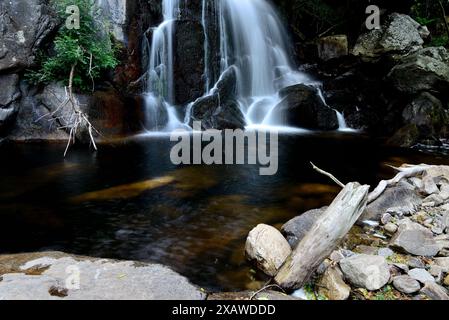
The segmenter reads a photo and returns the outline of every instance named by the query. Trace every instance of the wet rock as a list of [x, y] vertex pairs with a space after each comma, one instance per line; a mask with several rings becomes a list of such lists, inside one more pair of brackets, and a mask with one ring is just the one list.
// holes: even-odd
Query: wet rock
[[19, 106], [18, 101], [21, 97], [21, 93], [19, 87], [19, 77], [17, 74], [3, 75], [0, 74], [0, 88], [2, 88], [0, 92], [0, 130], [10, 124], [16, 115], [18, 111]]
[[419, 130], [417, 126], [413, 124], [412, 124], [404, 126], [397, 131], [395, 133], [387, 142], [387, 144], [391, 146], [395, 146], [404, 148], [408, 148], [412, 147], [418, 143], [419, 141], [420, 134]]
[[271, 276], [275, 276], [278, 271], [292, 251], [289, 244], [278, 230], [270, 226], [261, 224], [259, 225], [250, 232], [246, 242], [245, 250], [248, 260], [255, 262], [258, 268], [268, 275]]
[[194, 121], [201, 121], [202, 123], [203, 130], [212, 129], [222, 130], [227, 129], [242, 129], [246, 126], [246, 121], [244, 116], [236, 99], [237, 76], [235, 67], [231, 66], [223, 73], [210, 95], [197, 99], [192, 106], [191, 124], [192, 126]]
[[297, 217], [292, 219], [282, 226], [281, 231], [289, 243], [292, 248], [295, 248], [300, 241], [301, 241], [321, 215], [324, 213], [327, 207], [322, 208], [308, 211]]
[[408, 274], [409, 276], [414, 279], [418, 281], [423, 284], [425, 284], [428, 282], [435, 282], [435, 280], [433, 276], [427, 271], [424, 269], [413, 269], [408, 272]]
[[378, 221], [382, 215], [388, 211], [388, 209], [395, 207], [399, 207], [405, 212], [410, 213], [414, 212], [416, 207], [422, 203], [422, 199], [413, 187], [407, 183], [401, 182], [395, 186], [387, 188], [383, 194], [375, 201], [368, 205], [363, 215], [359, 220], [359, 222], [366, 220], [373, 220]]
[[422, 36], [425, 36], [420, 25], [410, 17], [403, 14], [393, 13], [385, 19], [381, 29], [375, 29], [359, 37], [353, 50], [353, 54], [360, 57], [366, 61], [375, 61], [385, 54], [404, 55], [419, 50], [424, 43]]
[[447, 121], [448, 117], [441, 101], [429, 93], [423, 92], [406, 107], [403, 112], [403, 119], [405, 123], [415, 125], [419, 129], [420, 137], [439, 136], [442, 129]]
[[[137, 263], [128, 261], [122, 262], [110, 260], [71, 256], [58, 253], [42, 253], [40, 258], [31, 261], [26, 255], [3, 256], [0, 260], [0, 270], [15, 268], [15, 273], [2, 274], [3, 279], [0, 283], [0, 298], [7, 300], [139, 300], [167, 300], [171, 299], [190, 300], [205, 300], [205, 294], [198, 288], [190, 284], [188, 280], [166, 267], [159, 265]], [[78, 270], [81, 276], [79, 290], [74, 290], [66, 287], [67, 270], [75, 270], [74, 275]]]
[[351, 290], [351, 288], [343, 281], [341, 272], [339, 269], [331, 267], [332, 268], [328, 268], [317, 284], [319, 289], [318, 288], [318, 293], [326, 297], [330, 300], [348, 300]]
[[423, 49], [412, 55], [401, 60], [401, 63], [394, 67], [389, 74], [388, 78], [392, 83], [396, 89], [402, 92], [412, 94], [422, 91], [435, 91], [435, 90], [444, 92], [449, 89], [449, 54], [444, 47], [433, 47]]
[[392, 239], [391, 238], [390, 246], [414, 255], [421, 256], [432, 257], [436, 255], [440, 249], [435, 240], [432, 232], [426, 228], [417, 223], [409, 221], [405, 221], [401, 223], [398, 231]]
[[442, 268], [445, 273], [449, 273], [449, 257], [439, 257], [434, 259], [436, 265]]
[[284, 89], [279, 92], [280, 96], [283, 100], [275, 107], [274, 112], [278, 117], [277, 122], [307, 129], [324, 130], [335, 130], [339, 128], [337, 115], [335, 111], [327, 106], [319, 96], [318, 88], [302, 84], [298, 84]]
[[421, 293], [425, 295], [429, 298], [433, 300], [449, 300], [449, 298], [447, 290], [434, 282], [428, 282], [421, 291]]
[[420, 283], [416, 280], [410, 277], [410, 276], [405, 275], [403, 276], [399, 276], [394, 278], [393, 282], [393, 286], [399, 291], [406, 294], [412, 294], [418, 292], [421, 288], [421, 287]]
[[174, 73], [175, 105], [183, 105], [195, 100], [203, 95], [205, 82], [203, 78], [204, 68], [205, 63], [204, 58], [204, 31], [200, 22], [191, 20], [176, 20], [174, 28], [175, 32], [174, 39]]
[[318, 52], [319, 58], [325, 61], [349, 55], [348, 43], [348, 39], [346, 35], [335, 35], [333, 36], [323, 37], [318, 40]]
[[379, 256], [361, 255], [357, 255], [340, 261], [340, 265], [344, 275], [353, 285], [373, 291], [381, 288], [387, 284], [390, 279], [390, 270], [385, 258]]

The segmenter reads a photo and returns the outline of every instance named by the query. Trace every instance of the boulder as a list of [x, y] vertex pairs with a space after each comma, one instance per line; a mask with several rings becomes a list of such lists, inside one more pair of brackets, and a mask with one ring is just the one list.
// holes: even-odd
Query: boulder
[[246, 126], [246, 121], [236, 97], [237, 79], [236, 70], [234, 66], [231, 66], [224, 72], [215, 86], [209, 95], [200, 98], [195, 101], [191, 108], [191, 127], [194, 121], [201, 121], [202, 127], [203, 130], [212, 129], [222, 130], [227, 129], [242, 129]]
[[36, 52], [49, 35], [54, 31], [57, 26], [57, 22], [54, 14], [51, 10], [47, 0], [17, 0], [13, 1], [0, 1], [0, 72], [8, 70], [21, 70], [31, 65], [34, 61]]
[[308, 211], [297, 217], [292, 219], [282, 226], [281, 231], [289, 243], [292, 248], [295, 248], [296, 246], [304, 237], [321, 215], [326, 211], [327, 207], [322, 208]]
[[434, 91], [447, 92], [449, 89], [449, 54], [444, 47], [429, 47], [418, 51], [410, 56], [401, 59], [400, 63], [394, 67], [388, 75], [388, 79], [398, 91], [409, 94], [414, 94], [423, 91]]
[[398, 55], [405, 55], [420, 49], [424, 43], [423, 37], [425, 37], [425, 33], [420, 25], [410, 17], [406, 15], [397, 13], [393, 13], [386, 18], [380, 29], [374, 29], [360, 36], [353, 50], [353, 54], [356, 56], [360, 56], [364, 61], [376, 61], [385, 54]]
[[[184, 277], [164, 266], [155, 264], [147, 264], [130, 261], [119, 261], [73, 256], [60, 253], [41, 253], [37, 254], [29, 254], [5, 256], [0, 257], [0, 274], [3, 279], [0, 283], [0, 297], [5, 300], [167, 300], [171, 299], [188, 300], [205, 300], [205, 294], [197, 287], [193, 285]], [[79, 289], [76, 277], [79, 273]], [[75, 281], [69, 283], [70, 278]]]
[[335, 130], [339, 128], [338, 118], [336, 112], [328, 106], [325, 103], [319, 96], [319, 89], [313, 86], [299, 84], [282, 89], [279, 94], [282, 100], [275, 108], [273, 112], [278, 118], [277, 120], [281, 123], [292, 126], [315, 130]]
[[378, 199], [368, 205], [364, 213], [359, 221], [371, 220], [378, 221], [389, 209], [399, 207], [405, 213], [411, 213], [415, 211], [415, 207], [419, 206], [423, 202], [420, 196], [414, 188], [414, 187], [407, 183], [402, 181], [396, 185], [388, 188], [385, 191]]
[[201, 22], [189, 20], [178, 20], [174, 22], [174, 75], [175, 105], [184, 105], [199, 98], [204, 94], [205, 88], [205, 81], [203, 75], [205, 67], [204, 54], [204, 31]]
[[440, 250], [439, 246], [435, 240], [432, 232], [428, 229], [424, 227], [417, 223], [406, 220], [401, 223], [398, 231], [395, 236], [391, 239], [390, 246], [414, 255], [419, 256], [432, 257], [436, 255]]
[[418, 292], [421, 288], [421, 287], [420, 283], [416, 280], [410, 277], [410, 276], [405, 275], [403, 276], [399, 276], [394, 278], [393, 282], [393, 286], [399, 291], [406, 294], [412, 294]]
[[449, 275], [447, 275], [444, 280], [444, 282], [443, 282], [446, 287], [449, 287]]
[[268, 225], [260, 224], [250, 232], [247, 239], [245, 249], [246, 255], [249, 260], [256, 263], [257, 267], [269, 276], [275, 276], [278, 271], [292, 251], [289, 244], [278, 230]]
[[319, 289], [318, 288], [318, 293], [323, 296], [324, 296], [330, 300], [347, 300], [350, 295], [351, 289], [343, 280], [341, 271], [337, 268], [333, 267], [329, 267], [325, 272], [319, 281], [317, 285]]
[[432, 300], [449, 300], [449, 298], [447, 290], [434, 282], [428, 282], [420, 292], [425, 295]]
[[385, 258], [379, 256], [369, 255], [364, 255], [362, 254], [341, 260], [340, 265], [344, 275], [353, 285], [373, 291], [380, 289], [388, 283], [390, 279], [390, 269]]
[[417, 144], [419, 140], [420, 134], [419, 130], [417, 126], [413, 124], [412, 124], [404, 126], [397, 131], [395, 133], [387, 142], [388, 145], [397, 147], [408, 148], [412, 147]]
[[448, 122], [449, 118], [441, 101], [429, 93], [423, 92], [408, 105], [404, 110], [402, 115], [405, 123], [410, 125], [415, 125], [418, 129], [421, 137], [439, 136], [444, 125]]
[[435, 282], [435, 278], [427, 271], [425, 269], [421, 269], [417, 268], [409, 271], [408, 274], [410, 277], [418, 281], [423, 284], [425, 284], [428, 282]]
[[348, 39], [346, 35], [332, 35], [334, 36], [323, 37], [318, 40], [318, 52], [319, 58], [325, 61], [349, 55], [349, 48]]

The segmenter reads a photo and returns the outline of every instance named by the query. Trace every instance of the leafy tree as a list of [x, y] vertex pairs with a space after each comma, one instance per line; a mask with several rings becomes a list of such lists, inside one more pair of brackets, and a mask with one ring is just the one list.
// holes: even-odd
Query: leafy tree
[[[109, 30], [102, 19], [100, 10], [96, 5], [94, 0], [53, 0], [53, 5], [60, 20], [60, 28], [53, 42], [54, 46], [50, 52], [50, 54], [41, 52], [38, 59], [38, 67], [28, 73], [28, 78], [35, 83], [63, 82], [66, 85], [73, 84], [73, 87], [81, 91], [94, 90], [95, 86], [95, 80], [99, 79], [104, 71], [115, 68], [118, 62], [115, 56], [115, 51], [109, 33], [104, 30]], [[80, 13], [80, 29], [70, 29], [66, 27], [65, 22], [68, 15], [65, 9], [70, 5], [74, 5], [78, 6]]]

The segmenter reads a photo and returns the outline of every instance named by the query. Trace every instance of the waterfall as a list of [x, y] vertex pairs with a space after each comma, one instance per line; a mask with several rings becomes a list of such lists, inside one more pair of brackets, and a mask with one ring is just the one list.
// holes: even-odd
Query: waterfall
[[[287, 33], [273, 7], [265, 0], [201, 0], [202, 11], [199, 18], [204, 30], [205, 39], [204, 44], [204, 72], [205, 90], [204, 95], [212, 94], [220, 75], [231, 66], [235, 66], [237, 75], [237, 99], [249, 126], [268, 125], [278, 126], [282, 124], [276, 115], [275, 108], [281, 100], [278, 94], [279, 90], [288, 86], [300, 83], [311, 84], [312, 80], [305, 74], [299, 71], [291, 59], [292, 54]], [[164, 114], [168, 119], [168, 125], [164, 128], [167, 131], [188, 125], [193, 102], [183, 106], [174, 107], [175, 97], [174, 76], [174, 54], [173, 50], [175, 22], [181, 14], [181, 9], [187, 0], [163, 0], [163, 22], [153, 30], [150, 48], [147, 88], [147, 109], [152, 114]], [[346, 127], [343, 116], [338, 114], [341, 127]], [[184, 107], [187, 113], [181, 117], [179, 107]], [[210, 36], [209, 32], [214, 32], [215, 37]], [[153, 128], [155, 123], [149, 123]]]

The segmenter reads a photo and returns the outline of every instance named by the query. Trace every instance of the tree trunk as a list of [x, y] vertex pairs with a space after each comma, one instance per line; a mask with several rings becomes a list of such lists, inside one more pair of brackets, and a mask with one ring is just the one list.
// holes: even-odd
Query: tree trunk
[[345, 187], [326, 211], [315, 224], [286, 261], [275, 278], [275, 282], [281, 287], [285, 289], [299, 289], [303, 287], [316, 269], [336, 248], [362, 214], [366, 207], [368, 199], [369, 186], [362, 186], [357, 183], [349, 183]]

